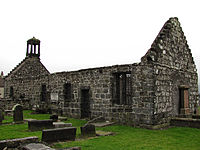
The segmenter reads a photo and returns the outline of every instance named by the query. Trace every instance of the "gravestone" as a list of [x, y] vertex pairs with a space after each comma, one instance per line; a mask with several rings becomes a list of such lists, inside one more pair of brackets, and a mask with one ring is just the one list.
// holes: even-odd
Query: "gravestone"
[[81, 135], [84, 136], [96, 136], [95, 126], [91, 124], [86, 124], [82, 127], [81, 128]]
[[59, 128], [51, 129], [47, 129], [42, 131], [42, 141], [46, 142], [50, 142], [65, 141], [67, 140], [74, 141], [76, 136], [76, 128], [74, 127], [67, 127], [63, 128]]
[[23, 107], [21, 105], [17, 104], [13, 107], [12, 111], [13, 109], [13, 121], [16, 122], [22, 122], [23, 120]]
[[54, 128], [53, 124], [53, 120], [49, 119], [51, 120], [32, 120], [28, 121], [28, 129], [32, 131], [40, 131], [44, 129], [47, 129]]
[[54, 120], [53, 121], [53, 122], [57, 122], [58, 120], [58, 115], [54, 114], [50, 116], [50, 119]]
[[4, 116], [3, 111], [0, 107], [0, 124], [2, 124], [3, 119], [4, 121]]

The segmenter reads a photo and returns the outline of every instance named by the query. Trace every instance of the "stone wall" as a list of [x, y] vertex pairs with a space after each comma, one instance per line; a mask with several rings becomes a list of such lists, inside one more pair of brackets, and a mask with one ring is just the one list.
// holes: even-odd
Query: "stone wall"
[[[49, 73], [40, 61], [41, 60], [37, 57], [26, 57], [16, 68], [11, 71], [11, 73], [6, 76], [5, 81], [5, 98], [7, 101], [7, 106], [12, 108], [13, 107], [9, 105], [13, 105], [17, 103], [23, 104], [24, 108], [30, 108], [34, 105], [38, 103], [40, 101], [41, 85], [44, 84], [48, 84], [49, 74]], [[13, 91], [11, 95], [11, 87]]]
[[0, 100], [4, 98], [4, 87], [0, 87]]
[[0, 79], [0, 100], [4, 98], [4, 81], [3, 72], [1, 72]]
[[[130, 124], [137, 124], [140, 122], [149, 123], [151, 122], [152, 108], [152, 96], [154, 96], [153, 88], [152, 71], [152, 66], [141, 66], [137, 64], [131, 65], [124, 65], [107, 67], [90, 69], [77, 71], [73, 72], [66, 72], [56, 73], [51, 75], [49, 84], [51, 88], [50, 91], [58, 94], [58, 102], [61, 109], [64, 105], [64, 114], [72, 117], [81, 118], [81, 89], [89, 89], [90, 101], [90, 110], [91, 112], [90, 117], [93, 118], [100, 116], [102, 116], [108, 120], [114, 120], [127, 125], [127, 121]], [[132, 96], [130, 104], [119, 104], [113, 103], [113, 91], [112, 87], [114, 74], [118, 72], [131, 72], [132, 92]], [[68, 101], [64, 101], [63, 90], [63, 85], [70, 82], [72, 90], [72, 98]], [[56, 103], [55, 101], [51, 103]]]
[[179, 110], [180, 100], [180, 86], [185, 85], [189, 88], [189, 110], [192, 115], [199, 104], [198, 97], [198, 78], [195, 64], [194, 63], [192, 55], [181, 27], [179, 22], [177, 18], [170, 18], [165, 24], [155, 40], [152, 45], [150, 50], [147, 53], [142, 59], [144, 63], [150, 63], [154, 65], [155, 79], [155, 96], [156, 96], [154, 101], [155, 105], [154, 113], [155, 121], [156, 123], [169, 122], [169, 119], [180, 114]]
[[[46, 104], [53, 110], [70, 117], [81, 118], [93, 118], [101, 116], [110, 121], [116, 121], [122, 124], [135, 125], [142, 125], [140, 124], [152, 125], [168, 123], [171, 118], [180, 114], [180, 87], [187, 87], [188, 91], [188, 104], [186, 113], [195, 113], [197, 106], [199, 106], [196, 67], [193, 60], [192, 55], [181, 27], [177, 18], [170, 18], [165, 24], [145, 56], [143, 56], [140, 63], [124, 65], [119, 65], [68, 72], [62, 72], [50, 74], [40, 61], [39, 57], [28, 56], [15, 68], [11, 72], [5, 79], [5, 94], [7, 106], [13, 105], [15, 103], [22, 103], [24, 108], [32, 108], [36, 105]], [[82, 103], [87, 100], [88, 98], [88, 103]], [[13, 90], [13, 94], [9, 93]]]

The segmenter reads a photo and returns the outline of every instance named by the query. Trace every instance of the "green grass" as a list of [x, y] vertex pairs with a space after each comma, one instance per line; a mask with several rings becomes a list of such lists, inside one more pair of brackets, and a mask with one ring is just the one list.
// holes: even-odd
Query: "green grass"
[[[30, 132], [28, 129], [28, 125], [27, 123], [21, 124], [12, 124], [13, 122], [13, 117], [11, 116], [5, 116], [5, 119], [3, 121], [3, 125], [0, 126], [0, 140], [9, 139], [20, 138], [32, 136], [38, 136], [41, 140], [42, 132], [40, 131], [34, 132]], [[25, 119], [36, 119], [38, 120], [49, 119], [50, 114], [31, 114], [32, 111], [26, 110], [23, 112], [24, 118]]]
[[114, 132], [117, 134], [113, 136], [108, 136], [95, 138], [91, 139], [65, 143], [58, 143], [53, 146], [56, 148], [62, 148], [76, 146], [81, 146], [83, 150], [103, 150], [101, 149], [110, 150], [199, 150], [200, 148], [200, 130], [198, 129], [186, 128], [170, 128], [166, 130], [152, 130], [142, 129], [125, 126], [109, 126], [111, 127], [99, 128], [99, 130], [101, 130]]
[[[110, 150], [200, 150], [200, 129], [186, 128], [177, 127], [164, 130], [150, 130], [130, 127], [128, 126], [113, 125], [108, 127], [98, 128], [95, 130], [100, 130], [113, 132], [116, 134], [112, 136], [105, 136], [87, 139], [87, 138], [71, 142], [62, 142], [54, 144], [54, 148], [63, 148], [75, 146], [81, 146], [83, 150], [103, 150], [101, 149]], [[38, 136], [41, 140], [42, 133], [41, 131], [33, 132], [28, 131], [28, 124], [27, 123], [23, 124], [4, 124], [0, 126], [0, 140], [7, 139], [19, 138], [31, 136]], [[49, 114], [31, 114], [31, 111], [24, 111], [24, 118], [29, 118], [41, 120], [42, 119], [49, 119]], [[77, 127], [77, 138], [80, 138], [80, 126], [82, 126], [87, 122], [84, 120], [73, 119], [69, 118], [66, 122], [70, 122], [73, 126]], [[12, 122], [12, 117], [6, 117], [6, 122]]]
[[24, 124], [18, 124], [8, 125], [4, 125], [0, 126], [0, 140], [9, 139], [20, 138], [32, 136], [38, 136], [41, 140], [41, 131], [33, 132], [28, 131], [28, 124], [26, 123]]
[[49, 119], [50, 115], [51, 114], [30, 114], [33, 112], [30, 110], [26, 110], [23, 112], [24, 118], [25, 119], [31, 119], [29, 118], [34, 119], [40, 120]]
[[[40, 120], [49, 119], [50, 115], [51, 114], [30, 114], [34, 111], [28, 110], [27, 110], [23, 111], [24, 120], [25, 119], [35, 119]], [[13, 123], [13, 117], [11, 116], [5, 116], [5, 119], [3, 120], [3, 124], [9, 123]]]
[[[0, 140], [9, 139], [20, 138], [32, 136], [38, 136], [40, 140], [41, 139], [42, 133], [42, 131], [32, 132], [31, 133], [28, 129], [28, 125], [27, 123], [21, 124], [12, 124], [13, 122], [13, 117], [11, 116], [5, 116], [5, 120], [3, 120], [3, 125], [0, 126]], [[24, 117], [24, 119], [36, 119], [38, 120], [49, 119], [50, 115], [51, 114], [30, 114], [33, 112], [29, 110], [25, 110], [23, 113]], [[75, 127], [77, 127], [77, 136], [80, 136], [80, 126], [82, 126], [87, 122], [84, 120], [79, 120], [71, 118], [70, 118], [66, 121], [64, 122], [69, 123], [73, 123], [71, 124]]]

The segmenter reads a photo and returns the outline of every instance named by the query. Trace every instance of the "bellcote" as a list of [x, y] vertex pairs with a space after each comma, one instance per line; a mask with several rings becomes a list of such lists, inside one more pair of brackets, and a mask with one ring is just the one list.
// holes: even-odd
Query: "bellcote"
[[40, 57], [40, 40], [35, 38], [35, 37], [32, 38], [27, 41], [27, 49], [26, 56], [29, 57]]

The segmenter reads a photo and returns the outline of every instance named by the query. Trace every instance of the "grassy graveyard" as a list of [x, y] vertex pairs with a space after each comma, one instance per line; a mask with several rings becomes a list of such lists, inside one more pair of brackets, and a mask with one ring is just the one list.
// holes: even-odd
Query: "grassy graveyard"
[[[73, 126], [77, 127], [77, 140], [72, 142], [64, 142], [54, 143], [53, 148], [63, 148], [75, 146], [81, 146], [83, 150], [103, 150], [101, 149], [110, 150], [135, 150], [133, 149], [140, 150], [195, 150], [200, 149], [200, 129], [188, 128], [175, 127], [164, 130], [151, 130], [136, 128], [125, 126], [116, 125], [100, 128], [96, 128], [96, 130], [114, 132], [115, 134], [111, 136], [104, 136], [89, 138], [81, 138], [80, 133], [80, 129], [79, 127], [84, 125], [87, 122], [83, 120], [71, 119], [67, 119], [69, 120], [64, 122], [72, 123]], [[12, 124], [12, 117], [5, 116], [5, 120], [3, 120], [3, 125], [0, 126], [0, 140], [18, 138], [26, 137], [31, 136], [38, 136], [41, 140], [42, 132], [40, 131], [32, 132], [28, 131], [28, 123], [20, 124]], [[41, 120], [44, 119], [49, 119], [50, 114], [31, 114], [31, 111], [24, 111], [24, 120], [29, 118]]]
[[[11, 116], [5, 116], [5, 119], [3, 121], [3, 125], [0, 126], [0, 140], [8, 139], [21, 138], [31, 136], [38, 136], [40, 140], [43, 132], [41, 131], [32, 132], [28, 130], [28, 123], [20, 124], [13, 124], [13, 117]], [[23, 112], [24, 116], [24, 119], [35, 119], [40, 120], [49, 119], [50, 115], [51, 114], [31, 114], [32, 111], [27, 110]], [[86, 122], [85, 120], [79, 120], [71, 118], [64, 122], [68, 123], [72, 123], [73, 125], [73, 126], [77, 127], [83, 126]], [[81, 135], [80, 134], [80, 129], [78, 128], [77, 131], [77, 136]]]

